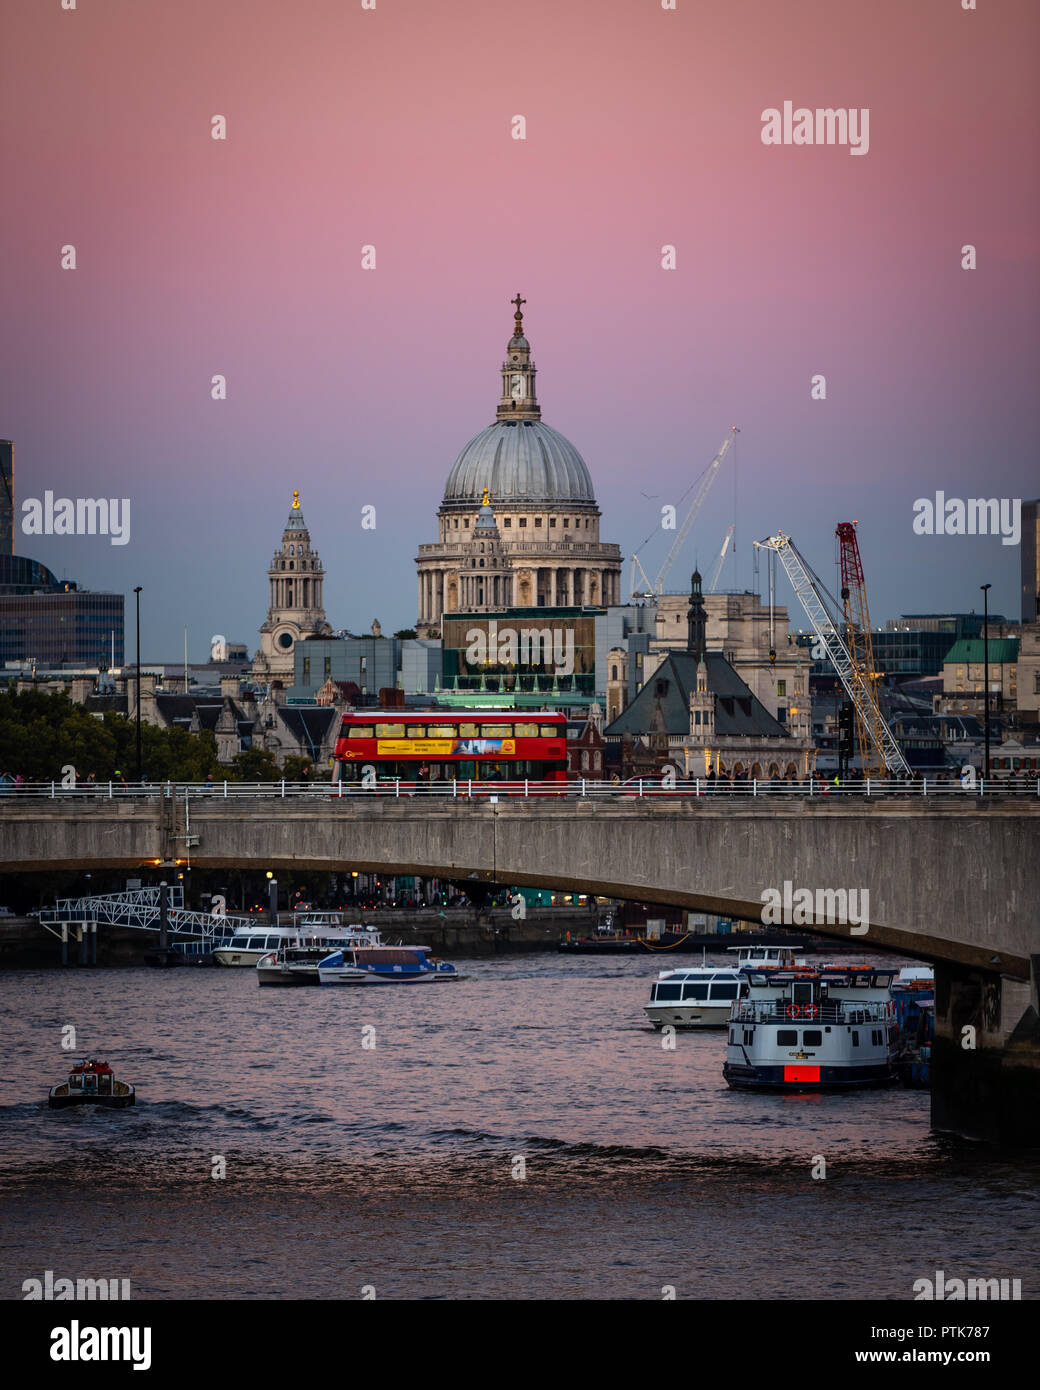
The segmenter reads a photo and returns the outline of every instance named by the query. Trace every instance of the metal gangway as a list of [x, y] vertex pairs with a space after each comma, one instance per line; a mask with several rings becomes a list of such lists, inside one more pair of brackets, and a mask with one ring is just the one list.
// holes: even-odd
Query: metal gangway
[[255, 918], [225, 915], [222, 901], [209, 913], [185, 909], [183, 884], [129, 890], [121, 893], [57, 899], [54, 906], [34, 913], [41, 926], [62, 942], [62, 964], [67, 963], [69, 941], [78, 942], [80, 964], [97, 964], [97, 928], [105, 926], [157, 931], [163, 928], [170, 938], [180, 938], [174, 949], [185, 954], [205, 954], [230, 941], [237, 931], [256, 927]]

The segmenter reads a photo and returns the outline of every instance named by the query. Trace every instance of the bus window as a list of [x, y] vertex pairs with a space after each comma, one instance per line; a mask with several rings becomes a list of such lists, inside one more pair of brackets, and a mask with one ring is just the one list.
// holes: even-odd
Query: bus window
[[402, 723], [385, 723], [376, 725], [376, 738], [383, 739], [401, 738], [405, 737], [405, 725]]
[[425, 726], [419, 725], [410, 725], [407, 728], [407, 737], [416, 739], [427, 737], [427, 731]]
[[348, 730], [346, 736], [351, 739], [371, 739], [375, 737], [374, 727], [370, 726], [351, 726]]
[[458, 738], [479, 737], [478, 727], [477, 723], [460, 723], [458, 727]]
[[504, 724], [485, 724], [480, 727], [480, 737], [485, 738], [513, 738], [512, 725]]
[[476, 779], [478, 775], [475, 762], [471, 760], [457, 762], [456, 767], [455, 776], [460, 780]]
[[339, 771], [339, 780], [345, 782], [354, 782], [358, 780], [359, 776], [359, 769], [357, 763], [341, 763]]
[[540, 725], [540, 736], [544, 738], [558, 738], [563, 737], [560, 726], [556, 725]]
[[516, 724], [516, 738], [530, 738], [538, 736], [538, 726], [533, 723]]
[[431, 738], [453, 738], [455, 735], [455, 726], [448, 724], [429, 726], [429, 731], [428, 736]]

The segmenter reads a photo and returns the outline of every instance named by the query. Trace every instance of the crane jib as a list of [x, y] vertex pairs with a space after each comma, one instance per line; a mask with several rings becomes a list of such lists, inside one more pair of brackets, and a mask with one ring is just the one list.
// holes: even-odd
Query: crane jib
[[862, 649], [858, 647], [864, 624], [855, 622], [850, 607], [854, 589], [859, 589], [858, 601], [864, 614], [866, 609], [862, 578], [862, 567], [852, 525], [844, 522], [838, 530], [839, 540], [847, 546], [850, 532], [852, 540], [847, 558], [843, 555], [843, 587], [847, 594], [843, 623], [849, 643], [843, 638], [823, 599], [823, 585], [789, 537], [781, 532], [755, 544], [757, 548], [773, 550], [780, 559], [796, 594], [827, 654], [854, 708], [865, 771], [872, 751], [886, 771], [910, 774], [910, 769], [880, 709], [876, 696], [868, 630]]

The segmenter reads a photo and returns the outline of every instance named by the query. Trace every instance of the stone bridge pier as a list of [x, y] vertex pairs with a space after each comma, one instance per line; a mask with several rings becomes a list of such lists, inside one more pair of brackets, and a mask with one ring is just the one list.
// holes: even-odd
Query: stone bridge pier
[[1039, 954], [1030, 956], [1030, 979], [1018, 980], [948, 962], [936, 962], [935, 1029], [931, 1071], [931, 1116], [933, 1127], [1006, 1147], [1040, 1147], [1040, 1008], [1038, 1004]]

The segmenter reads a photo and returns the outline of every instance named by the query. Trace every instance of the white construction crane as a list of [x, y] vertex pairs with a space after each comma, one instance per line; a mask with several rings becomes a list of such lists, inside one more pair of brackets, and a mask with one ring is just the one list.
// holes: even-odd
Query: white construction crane
[[[677, 532], [671, 548], [652, 585], [635, 551], [632, 556], [630, 589], [632, 599], [650, 599], [659, 596], [663, 591], [665, 581], [682, 547], [729, 450], [739, 429], [734, 425], [713, 460], [701, 477], [695, 496]], [[643, 588], [636, 588], [636, 570], [642, 579]]]
[[870, 731], [878, 755], [887, 773], [911, 776], [911, 770], [880, 710], [869, 674], [857, 667], [838, 624], [832, 617], [824, 598], [825, 587], [796, 548], [791, 538], [778, 531], [777, 535], [754, 543], [757, 548], [773, 551], [780, 559], [817, 637], [824, 647], [864, 728]]
[[708, 592], [714, 593], [717, 588], [725, 559], [734, 531], [734, 525], [729, 526], [719, 555], [716, 562], [708, 588]]

